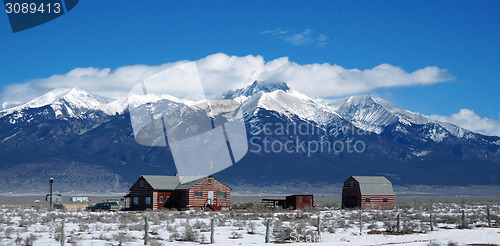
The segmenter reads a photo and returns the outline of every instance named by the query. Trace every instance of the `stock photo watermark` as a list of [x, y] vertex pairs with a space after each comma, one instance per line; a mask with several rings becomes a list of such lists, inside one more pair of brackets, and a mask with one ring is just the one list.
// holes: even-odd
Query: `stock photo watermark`
[[204, 86], [195, 61], [175, 66], [150, 76], [134, 86], [129, 92], [128, 101], [130, 116], [135, 139], [140, 144], [146, 146], [169, 148], [177, 170], [178, 174], [182, 176], [205, 176], [213, 174], [228, 168], [244, 157], [248, 149], [247, 134], [239, 103], [229, 99], [212, 99], [206, 98]]
[[[333, 153], [338, 154], [343, 153], [362, 153], [366, 150], [366, 145], [364, 141], [354, 138], [357, 136], [368, 135], [367, 131], [355, 127], [351, 125], [346, 125], [335, 123], [328, 129], [321, 128], [304, 122], [298, 123], [300, 124], [266, 123], [260, 128], [255, 128], [250, 133], [249, 144], [250, 146], [249, 151], [253, 153], [280, 153], [284, 152], [290, 154], [296, 153], [301, 154], [306, 154], [309, 158], [312, 154], [321, 153]], [[349, 135], [349, 137], [342, 139], [338, 139], [332, 140], [332, 137], [336, 137], [340, 135]], [[318, 139], [309, 139], [315, 135]], [[284, 136], [289, 138], [283, 139]]]

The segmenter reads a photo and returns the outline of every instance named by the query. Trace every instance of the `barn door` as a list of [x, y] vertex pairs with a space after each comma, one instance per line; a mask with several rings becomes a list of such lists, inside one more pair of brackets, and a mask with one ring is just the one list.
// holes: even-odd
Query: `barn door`
[[353, 208], [358, 206], [358, 200], [356, 196], [349, 196], [347, 197], [346, 206], [348, 208]]
[[209, 205], [213, 204], [214, 194], [214, 192], [212, 191], [208, 191], [208, 204], [211, 204]]

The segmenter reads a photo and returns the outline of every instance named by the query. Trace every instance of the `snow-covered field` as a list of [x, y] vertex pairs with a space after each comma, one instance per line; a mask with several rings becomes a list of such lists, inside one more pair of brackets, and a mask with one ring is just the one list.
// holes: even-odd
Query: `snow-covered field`
[[[50, 210], [43, 206], [34, 206], [30, 204], [14, 204], [4, 203], [0, 205], [0, 245], [61, 245], [60, 241], [63, 236], [66, 245], [144, 245], [145, 217], [148, 221], [149, 245], [196, 245], [210, 242], [210, 222], [214, 220], [214, 233], [215, 245], [246, 245], [265, 244], [266, 222], [270, 220], [270, 243], [291, 243], [297, 245], [383, 245], [391, 244], [402, 245], [500, 245], [500, 206], [498, 202], [452, 202], [436, 201], [399, 204], [396, 209], [388, 211], [378, 211], [340, 210], [337, 205], [322, 205], [313, 210], [304, 211], [274, 210], [265, 209], [260, 203], [236, 203], [232, 211], [221, 212], [199, 211], [174, 211], [168, 210], [137, 212], [88, 212], [84, 210]], [[491, 227], [488, 226], [486, 207], [490, 208]], [[465, 216], [465, 228], [462, 228], [462, 209]], [[430, 212], [433, 218], [433, 231], [430, 230]], [[317, 219], [319, 215], [320, 221], [320, 235], [318, 235]], [[396, 218], [400, 214], [400, 224], [398, 233]], [[360, 213], [362, 228], [360, 233]]]

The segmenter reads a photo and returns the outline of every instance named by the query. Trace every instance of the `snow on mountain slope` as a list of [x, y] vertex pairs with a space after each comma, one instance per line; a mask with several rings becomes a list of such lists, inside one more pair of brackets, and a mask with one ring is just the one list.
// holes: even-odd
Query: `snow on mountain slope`
[[91, 94], [83, 90], [75, 88], [70, 89], [64, 88], [57, 88], [45, 94], [30, 101], [25, 104], [1, 111], [0, 112], [0, 117], [16, 112], [19, 112], [25, 109], [32, 108], [37, 108], [49, 105], [53, 108], [56, 117], [78, 117], [90, 110], [100, 110], [110, 115], [118, 113], [122, 113], [126, 106], [114, 99], [113, 99]]
[[386, 100], [370, 95], [360, 95], [345, 98], [329, 100], [328, 103], [334, 110], [346, 119], [352, 121], [353, 124], [361, 129], [379, 134], [389, 125], [398, 121], [406, 125], [417, 124], [425, 124], [431, 121], [426, 117], [400, 108]]
[[[390, 125], [396, 122], [403, 123], [395, 130], [406, 133], [405, 126], [432, 124], [436, 124], [447, 130], [451, 135], [467, 139], [475, 138], [475, 133], [450, 123], [434, 121], [425, 116], [402, 109], [384, 99], [371, 95], [360, 95], [337, 99], [313, 99], [290, 88], [283, 82], [255, 82], [247, 87], [228, 92], [223, 95], [223, 99], [232, 99], [240, 103], [243, 111], [248, 115], [255, 115], [259, 109], [274, 111], [291, 118], [295, 116], [322, 125], [330, 123], [336, 119], [342, 118], [350, 122], [357, 127], [364, 130], [380, 134]], [[186, 105], [192, 105], [199, 103], [176, 98], [168, 95], [134, 95], [116, 100], [91, 94], [85, 91], [76, 88], [70, 89], [59, 88], [53, 90], [22, 105], [0, 111], [0, 118], [11, 113], [22, 114], [22, 110], [30, 108], [36, 108], [50, 105], [54, 110], [57, 118], [72, 117], [80, 117], [88, 111], [101, 111], [108, 115], [121, 114], [130, 106], [136, 107], [149, 103], [154, 103], [163, 100]], [[435, 141], [442, 141], [447, 135], [438, 129], [428, 130], [427, 137]]]
[[[402, 109], [386, 100], [372, 95], [359, 95], [336, 99], [312, 99], [290, 88], [284, 83], [264, 83], [256, 81], [252, 84], [244, 88], [229, 92], [223, 95], [225, 99], [233, 99], [241, 103], [243, 111], [251, 115], [255, 115], [255, 112], [260, 108], [277, 112], [290, 117], [294, 115], [307, 120], [314, 121], [319, 124], [324, 124], [330, 121], [335, 117], [339, 117], [349, 121], [358, 128], [378, 134], [382, 133], [388, 126], [396, 122], [399, 122], [406, 126], [410, 126], [414, 124], [422, 125], [431, 124], [436, 124], [445, 129], [452, 135], [467, 139], [476, 138], [474, 133], [461, 127], [445, 122], [441, 122], [435, 121], [423, 115]], [[449, 135], [442, 130], [429, 126], [429, 130], [425, 133], [425, 137], [437, 142], [441, 141]], [[398, 126], [396, 130], [404, 133], [408, 131], [403, 126]]]
[[279, 90], [286, 92], [290, 90], [289, 86], [284, 82], [264, 82], [254, 81], [251, 85], [247, 86], [247, 87], [224, 93], [223, 98], [226, 99], [231, 99], [242, 98], [246, 99], [259, 92], [262, 92], [267, 93]]
[[451, 134], [460, 138], [470, 139], [475, 138], [474, 133], [468, 130], [453, 124], [447, 122], [433, 121], [435, 122], [444, 128], [451, 133]]
[[326, 124], [335, 118], [341, 118], [338, 114], [330, 108], [296, 91], [292, 90], [286, 92], [280, 89], [270, 92], [258, 91], [242, 103], [242, 110], [250, 115], [255, 115], [256, 111], [260, 108], [280, 113], [289, 117], [291, 117], [295, 115], [305, 120], [313, 121], [319, 124]]
[[[389, 125], [399, 121], [402, 124], [410, 126], [413, 124], [425, 125], [426, 124], [436, 124], [445, 129], [452, 135], [460, 138], [471, 139], [475, 138], [475, 134], [468, 130], [453, 124], [445, 122], [441, 122], [433, 120], [426, 116], [406, 110], [400, 108], [386, 100], [372, 95], [360, 95], [337, 99], [328, 100], [327, 104], [343, 117], [351, 122], [356, 126], [364, 130], [380, 134]], [[447, 133], [434, 128], [426, 133], [426, 137], [431, 139], [436, 142], [441, 142], [447, 135]], [[406, 133], [406, 129], [397, 126], [396, 130]]]

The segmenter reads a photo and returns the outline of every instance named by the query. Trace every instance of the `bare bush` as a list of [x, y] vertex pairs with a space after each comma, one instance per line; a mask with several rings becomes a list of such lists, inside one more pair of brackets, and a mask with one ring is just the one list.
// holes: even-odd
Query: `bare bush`
[[193, 228], [189, 223], [186, 223], [184, 226], [184, 231], [181, 238], [177, 239], [177, 240], [182, 241], [189, 241], [193, 242], [197, 241], [199, 237], [199, 233], [195, 230]]
[[118, 246], [121, 246], [124, 242], [128, 242], [129, 240], [129, 238], [128, 238], [126, 233], [117, 233], [119, 234], [114, 234], [113, 237], [113, 241], [114, 241], [118, 243]]
[[232, 235], [228, 237], [231, 239], [239, 239], [243, 237], [242, 234], [234, 231], [230, 234]]
[[246, 227], [248, 235], [249, 234], [255, 234], [256, 227], [256, 223], [254, 222], [251, 222], [247, 223], [247, 227]]
[[24, 245], [29, 246], [30, 246], [34, 245], [34, 241], [35, 242], [37, 238], [36, 235], [32, 234], [31, 234], [26, 238], [24, 240]]

